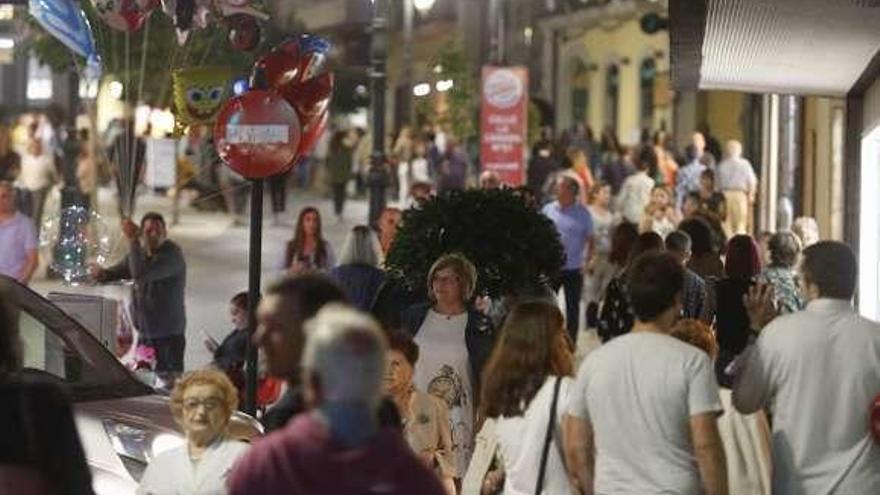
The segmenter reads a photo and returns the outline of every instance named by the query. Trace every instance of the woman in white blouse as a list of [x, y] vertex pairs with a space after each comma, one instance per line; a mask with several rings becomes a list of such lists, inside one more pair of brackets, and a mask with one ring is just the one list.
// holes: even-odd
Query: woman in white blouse
[[223, 495], [227, 494], [226, 481], [234, 464], [247, 450], [248, 444], [228, 438], [226, 432], [230, 419], [238, 404], [237, 391], [225, 374], [215, 369], [207, 368], [187, 373], [178, 380], [171, 394], [170, 404], [173, 415], [185, 433], [186, 441], [184, 445], [158, 455], [146, 468], [137, 495]]
[[561, 442], [561, 419], [564, 411], [573, 371], [573, 361], [563, 315], [556, 304], [550, 301], [535, 300], [523, 302], [514, 307], [504, 323], [499, 340], [486, 367], [483, 379], [480, 417], [495, 418], [495, 433], [503, 476], [493, 470], [484, 480], [483, 493], [492, 493], [503, 485], [504, 495], [522, 495], [540, 493], [556, 495], [575, 494], [565, 470]]

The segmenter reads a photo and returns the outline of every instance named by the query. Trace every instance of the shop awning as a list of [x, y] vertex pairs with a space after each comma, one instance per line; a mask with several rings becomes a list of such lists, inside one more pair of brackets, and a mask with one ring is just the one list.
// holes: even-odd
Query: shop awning
[[677, 89], [725, 89], [752, 92], [836, 96], [843, 96], [853, 88], [877, 55], [880, 48], [880, 0], [670, 0], [670, 31], [673, 83]]

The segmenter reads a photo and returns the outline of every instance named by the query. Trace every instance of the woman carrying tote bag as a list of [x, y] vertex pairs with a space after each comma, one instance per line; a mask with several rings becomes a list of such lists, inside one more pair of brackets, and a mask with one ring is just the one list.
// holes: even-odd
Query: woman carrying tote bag
[[563, 316], [556, 305], [547, 301], [527, 301], [517, 305], [507, 318], [501, 336], [483, 375], [483, 392], [481, 404], [481, 417], [494, 418], [494, 437], [497, 442], [498, 467], [503, 470], [503, 477], [496, 471], [491, 471], [484, 480], [481, 492], [487, 494], [503, 487], [504, 495], [522, 495], [537, 494], [567, 495], [575, 493], [566, 474], [561, 446], [560, 422], [571, 381], [573, 362]]

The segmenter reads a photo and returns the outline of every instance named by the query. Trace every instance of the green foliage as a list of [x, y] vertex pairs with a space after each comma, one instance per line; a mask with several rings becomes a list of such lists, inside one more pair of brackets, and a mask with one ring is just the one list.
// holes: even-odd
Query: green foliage
[[449, 125], [453, 134], [463, 141], [467, 141], [475, 137], [478, 129], [477, 120], [477, 106], [479, 91], [471, 63], [458, 40], [446, 45], [431, 63], [431, 67], [441, 66], [443, 71], [437, 79], [450, 79], [454, 80], [454, 85], [446, 94], [449, 111], [442, 117], [439, 123]]
[[[139, 97], [142, 102], [159, 107], [169, 106], [171, 98], [171, 74], [176, 68], [209, 65], [231, 67], [238, 76], [246, 76], [256, 58], [282, 41], [285, 34], [272, 23], [261, 23], [262, 37], [260, 46], [252, 52], [246, 53], [233, 50], [228, 43], [228, 28], [219, 20], [212, 18], [209, 26], [203, 30], [193, 29], [186, 43], [180, 46], [170, 17], [159, 11], [154, 11], [143, 28], [136, 33], [126, 33], [112, 29], [99, 18], [90, 0], [80, 3], [91, 24], [98, 52], [103, 61], [104, 77], [118, 80], [123, 83], [126, 91], [123, 97], [126, 101], [135, 102]], [[55, 72], [69, 71], [75, 56], [80, 68], [84, 66], [84, 61], [69, 50], [29, 17], [27, 28], [29, 34], [21, 48], [36, 57]], [[145, 49], [145, 70], [141, 72], [141, 64]]]
[[500, 189], [496, 190], [472, 190], [450, 193], [431, 199], [420, 209], [412, 209], [404, 212], [402, 223], [386, 260], [386, 267], [392, 276], [411, 289], [423, 284], [431, 265], [443, 253], [460, 252], [473, 262], [478, 271], [477, 292], [495, 297], [516, 293], [535, 286], [557, 275], [564, 262], [564, 253], [554, 224], [536, 209], [528, 205], [522, 189]]

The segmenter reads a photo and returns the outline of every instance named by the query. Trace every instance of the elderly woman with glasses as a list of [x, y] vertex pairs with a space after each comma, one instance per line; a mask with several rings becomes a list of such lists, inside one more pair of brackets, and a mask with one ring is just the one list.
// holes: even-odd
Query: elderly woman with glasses
[[186, 442], [181, 446], [163, 453], [153, 459], [145, 471], [137, 492], [140, 495], [223, 495], [227, 493], [226, 480], [234, 464], [247, 450], [249, 444], [231, 439], [227, 436], [227, 427], [238, 404], [237, 390], [223, 372], [210, 368], [188, 372], [178, 380], [171, 394], [170, 404], [173, 415], [184, 431]]
[[430, 302], [411, 306], [402, 314], [403, 329], [409, 333], [421, 350], [421, 357], [415, 365], [414, 383], [417, 388], [443, 400], [448, 408], [452, 437], [453, 470], [455, 478], [463, 478], [473, 449], [474, 435], [474, 417], [482, 370], [492, 350], [493, 335], [489, 319], [477, 310], [472, 303], [477, 278], [475, 266], [463, 255], [454, 253], [441, 256], [432, 266], [427, 277], [427, 286]]

